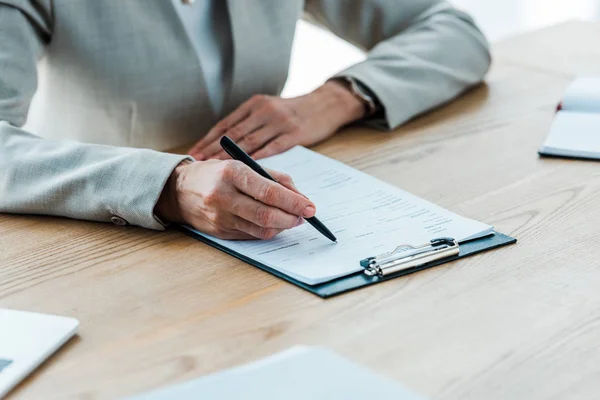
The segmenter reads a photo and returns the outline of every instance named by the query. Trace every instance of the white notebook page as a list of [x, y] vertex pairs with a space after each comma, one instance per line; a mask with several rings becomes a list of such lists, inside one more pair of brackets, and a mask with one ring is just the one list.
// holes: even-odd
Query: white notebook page
[[595, 113], [600, 113], [600, 77], [588, 76], [580, 76], [569, 85], [562, 100], [562, 110], [569, 111]]
[[579, 76], [569, 85], [561, 102], [561, 110], [557, 112], [549, 134], [546, 140], [539, 150], [541, 154], [548, 155], [600, 159], [600, 76]]
[[574, 112], [560, 111], [556, 115], [549, 134], [545, 142], [540, 150], [541, 153], [551, 155], [559, 155], [573, 157], [600, 158], [600, 114], [596, 114], [584, 112]]
[[339, 162], [302, 147], [295, 147], [287, 152], [261, 161], [261, 166], [285, 172], [292, 176], [298, 188], [317, 205], [317, 216], [337, 237], [338, 243], [332, 243], [307, 223], [279, 235], [268, 241], [227, 241], [204, 235], [212, 240], [241, 254], [310, 285], [326, 282], [361, 270], [360, 259], [390, 251], [402, 244], [420, 245], [435, 237], [452, 237], [460, 241], [489, 234], [493, 228], [489, 225], [462, 217], [400, 189], [390, 185]]

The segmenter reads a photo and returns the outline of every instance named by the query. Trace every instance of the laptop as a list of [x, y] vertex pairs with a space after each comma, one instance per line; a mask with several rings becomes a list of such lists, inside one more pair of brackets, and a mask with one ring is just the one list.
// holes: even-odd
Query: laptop
[[76, 319], [64, 317], [5, 309], [0, 308], [0, 399], [5, 396], [21, 381], [72, 337], [76, 334], [79, 323]]

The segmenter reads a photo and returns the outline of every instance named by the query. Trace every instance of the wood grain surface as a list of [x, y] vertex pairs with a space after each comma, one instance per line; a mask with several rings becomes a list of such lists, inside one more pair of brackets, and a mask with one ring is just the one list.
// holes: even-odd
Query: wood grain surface
[[484, 221], [519, 239], [518, 244], [327, 300], [315, 296], [177, 232], [159, 232], [47, 217], [0, 215], [0, 306], [76, 317], [81, 323], [79, 335], [13, 392], [13, 398], [42, 399], [66, 398], [99, 399], [118, 397], [185, 380], [264, 357], [295, 344], [327, 346], [431, 399], [597, 399], [600, 393], [600, 163], [541, 158], [535, 153], [549, 131], [556, 103], [574, 74], [600, 71], [599, 24], [572, 22], [513, 38], [494, 45], [494, 64], [484, 84], [458, 100], [391, 133], [351, 127], [316, 150], [468, 217]]

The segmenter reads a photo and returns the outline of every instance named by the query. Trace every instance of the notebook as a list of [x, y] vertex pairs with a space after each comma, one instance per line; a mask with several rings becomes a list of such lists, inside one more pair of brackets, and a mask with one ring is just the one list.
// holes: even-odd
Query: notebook
[[[307, 223], [285, 232], [268, 241], [228, 241], [209, 236], [190, 227], [183, 227], [184, 231], [218, 248], [307, 289], [363, 272], [366, 268], [359, 262], [365, 258], [391, 252], [407, 255], [424, 252], [424, 248], [414, 249], [403, 245], [417, 245], [426, 244], [437, 237], [451, 237], [459, 243], [495, 235], [493, 226], [460, 216], [432, 203], [325, 156], [299, 146], [282, 154], [261, 160], [260, 164], [265, 167], [285, 172], [292, 176], [298, 188], [316, 204], [318, 218], [339, 238], [337, 243], [332, 243]], [[480, 250], [515, 241], [507, 237], [497, 237], [491, 245], [482, 245]], [[351, 289], [338, 286], [340, 291]], [[375, 282], [376, 278], [362, 283]]]
[[420, 398], [392, 380], [379, 376], [368, 369], [347, 360], [327, 349], [301, 346], [297, 346], [277, 354], [255, 362], [194, 380], [132, 397], [128, 400], [165, 400], [169, 399], [188, 400], [202, 399], [237, 400], [257, 400], [272, 399], [303, 400], [307, 399], [316, 400], [416, 400]]
[[76, 332], [79, 324], [77, 320], [71, 318], [5, 309], [0, 309], [0, 399], [4, 396], [15, 386], [72, 337]]
[[600, 77], [579, 77], [569, 86], [559, 107], [549, 134], [545, 142], [539, 150], [539, 154], [547, 156], [569, 157], [573, 158], [600, 159]]

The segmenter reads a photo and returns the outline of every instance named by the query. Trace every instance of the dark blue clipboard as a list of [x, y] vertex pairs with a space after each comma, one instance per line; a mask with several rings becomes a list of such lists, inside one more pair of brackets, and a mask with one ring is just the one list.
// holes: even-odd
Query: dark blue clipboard
[[[263, 270], [289, 282], [323, 298], [327, 298], [399, 277], [459, 259], [507, 245], [517, 243], [516, 239], [495, 231], [490, 235], [480, 238], [460, 243], [459, 247], [460, 251], [458, 255], [449, 257], [431, 262], [420, 266], [382, 277], [378, 276], [368, 276], [361, 271], [327, 282], [315, 285], [309, 285], [293, 278], [219, 244], [183, 226], [178, 225], [174, 227], [186, 234], [258, 268]], [[360, 259], [355, 262], [359, 263]]]

